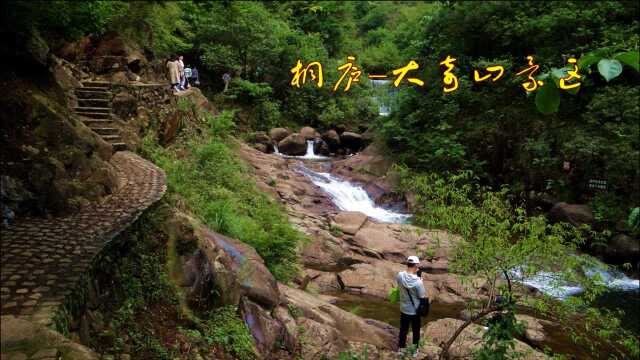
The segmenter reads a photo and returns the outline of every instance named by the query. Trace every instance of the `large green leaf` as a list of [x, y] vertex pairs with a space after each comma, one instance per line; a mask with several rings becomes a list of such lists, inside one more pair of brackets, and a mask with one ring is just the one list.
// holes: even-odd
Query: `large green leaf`
[[601, 59], [598, 63], [598, 70], [602, 76], [606, 79], [607, 82], [613, 79], [618, 76], [622, 73], [622, 65], [620, 61], [613, 59]]
[[592, 52], [584, 55], [578, 60], [577, 64], [580, 70], [581, 69], [586, 69], [592, 65], [598, 62], [602, 57], [602, 55], [598, 52]]
[[535, 103], [538, 110], [543, 114], [549, 114], [557, 112], [559, 108], [560, 100], [560, 93], [554, 82], [548, 80], [536, 93]]
[[[573, 67], [565, 67], [560, 69], [556, 68], [552, 68], [551, 72], [551, 76], [557, 88], [560, 89], [560, 79], [568, 77], [568, 72], [569, 70], [573, 70]], [[565, 91], [572, 95], [576, 95], [581, 87], [575, 87], [577, 88], [573, 88], [564, 90]], [[572, 84], [575, 80], [572, 80]]]
[[639, 64], [639, 60], [640, 56], [638, 50], [634, 50], [636, 51], [631, 51], [623, 53], [617, 54], [614, 58], [627, 65], [633, 68], [637, 71], [640, 71]]

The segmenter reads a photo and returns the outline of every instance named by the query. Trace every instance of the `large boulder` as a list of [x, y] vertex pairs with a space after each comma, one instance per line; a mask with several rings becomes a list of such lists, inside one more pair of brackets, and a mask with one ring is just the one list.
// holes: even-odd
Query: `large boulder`
[[270, 355], [275, 348], [279, 340], [284, 338], [284, 328], [280, 321], [273, 318], [270, 314], [257, 304], [249, 300], [243, 299], [240, 304], [239, 309], [241, 315], [244, 321], [253, 337], [257, 349], [263, 356], [266, 359], [270, 358]]
[[609, 259], [615, 262], [626, 262], [640, 259], [640, 239], [621, 233], [614, 236], [609, 242], [603, 251], [605, 256]]
[[327, 143], [321, 139], [318, 139], [314, 141], [314, 153], [318, 155], [329, 156], [331, 151]]
[[269, 153], [273, 152], [273, 145], [269, 136], [263, 131], [258, 131], [253, 134], [252, 140], [254, 148], [264, 153]]
[[[472, 324], [464, 329], [451, 346], [449, 350], [449, 354], [452, 359], [472, 359], [474, 352], [482, 346], [483, 342], [482, 336], [485, 332], [481, 325]], [[464, 322], [461, 320], [448, 318], [445, 318], [430, 322], [422, 330], [423, 335], [430, 339], [431, 343], [438, 344], [448, 341], [455, 331]], [[515, 348], [511, 352], [518, 352], [523, 353], [523, 359], [531, 360], [538, 359], [547, 359], [545, 355], [535, 350], [528, 345], [518, 340], [515, 340]]]
[[285, 138], [290, 135], [290, 131], [284, 128], [272, 128], [269, 132], [269, 136], [273, 141], [277, 143], [284, 139]]
[[71, 62], [75, 62], [79, 60], [85, 59], [90, 50], [92, 45], [90, 36], [85, 36], [73, 42], [66, 43], [63, 47], [58, 50], [58, 55], [62, 58], [66, 60]]
[[[61, 334], [42, 325], [38, 325], [24, 319], [11, 316], [2, 316], [0, 321], [1, 333], [2, 333], [1, 342], [2, 353], [0, 358], [5, 359], [59, 359], [96, 360], [101, 358], [90, 349], [85, 347], [66, 338]], [[27, 354], [33, 355], [29, 358]]]
[[120, 92], [113, 98], [112, 103], [112, 109], [114, 113], [118, 116], [123, 119], [127, 119], [130, 117], [135, 116], [137, 111], [138, 105], [138, 100], [134, 96], [127, 92]]
[[567, 222], [577, 227], [583, 224], [591, 225], [595, 222], [594, 216], [590, 207], [586, 205], [574, 204], [570, 204], [563, 202], [555, 204], [549, 213], [549, 217], [554, 221], [563, 222]]
[[341, 144], [345, 147], [349, 149], [354, 152], [357, 152], [361, 148], [363, 143], [361, 135], [353, 132], [343, 132], [340, 137]]
[[281, 153], [288, 155], [305, 155], [307, 148], [306, 138], [299, 134], [295, 133], [288, 136], [282, 140], [278, 144], [278, 148]]
[[330, 151], [333, 152], [337, 151], [341, 144], [340, 141], [340, 137], [336, 131], [334, 130], [328, 130], [322, 135], [322, 139], [326, 142], [329, 147]]
[[122, 37], [120, 37], [118, 33], [114, 32], [108, 32], [100, 39], [95, 49], [94, 56], [126, 56], [128, 51], [125, 42]]
[[323, 229], [317, 235], [312, 237], [312, 241], [304, 247], [302, 253], [303, 263], [305, 268], [328, 272], [341, 272], [352, 267], [354, 265], [363, 262], [362, 258], [354, 256], [349, 252], [345, 243], [339, 238], [335, 237]]
[[22, 81], [18, 82], [8, 81], [6, 85], [12, 88], [12, 92], [0, 99], [0, 107], [4, 110], [0, 115], [0, 122], [5, 125], [7, 142], [3, 146], [3, 153], [7, 166], [3, 166], [3, 174], [19, 180], [23, 188], [34, 196], [27, 201], [10, 204], [16, 208], [10, 208], [16, 215], [37, 214], [41, 215], [49, 213], [60, 215], [79, 209], [83, 205], [110, 193], [116, 188], [115, 168], [107, 162], [112, 154], [111, 146], [88, 128], [76, 117], [69, 113], [64, 94], [59, 84], [55, 83], [55, 77], [42, 79], [38, 85]]
[[335, 216], [333, 220], [335, 224], [343, 233], [351, 235], [355, 235], [365, 223], [367, 219], [367, 215], [360, 212], [345, 211], [339, 213]]
[[314, 128], [310, 127], [307, 126], [300, 129], [299, 134], [303, 136], [306, 140], [312, 140], [318, 137], [320, 137], [319, 136], [317, 132]]
[[[230, 305], [238, 305], [241, 297], [243, 296], [267, 309], [272, 309], [280, 303], [280, 296], [276, 280], [266, 267], [262, 259], [253, 248], [235, 239], [229, 238], [201, 226], [197, 226], [196, 232], [200, 245], [199, 249], [185, 264], [185, 285], [190, 287], [189, 294], [189, 303], [195, 307]], [[208, 303], [214, 300], [218, 302], [214, 304]], [[206, 294], [217, 294], [213, 297]]]
[[263, 144], [270, 144], [271, 142], [271, 138], [263, 131], [258, 131], [253, 134], [253, 141], [254, 143]]
[[350, 341], [366, 343], [377, 348], [390, 350], [394, 348], [396, 339], [394, 334], [377, 325], [371, 324], [358, 316], [341, 309], [319, 296], [280, 284], [280, 291], [285, 296], [289, 308], [295, 309], [297, 314], [296, 321], [298, 325], [303, 327], [305, 332], [305, 339], [309, 342], [302, 350], [304, 359], [318, 359], [346, 350]]
[[334, 162], [331, 172], [348, 180], [366, 184], [384, 177], [388, 174], [393, 163], [392, 159], [388, 156], [383, 155], [384, 151], [375, 143], [355, 155]]

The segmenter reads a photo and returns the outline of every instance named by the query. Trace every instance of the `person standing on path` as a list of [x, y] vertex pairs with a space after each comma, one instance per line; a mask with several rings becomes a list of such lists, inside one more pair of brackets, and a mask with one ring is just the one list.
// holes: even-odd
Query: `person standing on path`
[[177, 63], [179, 75], [179, 83], [180, 81], [179, 88], [181, 90], [185, 90], [184, 83], [185, 78], [184, 71], [184, 66], [183, 57], [181, 54], [178, 58]]
[[[406, 271], [398, 272], [396, 279], [398, 287], [399, 304], [401, 313], [400, 318], [400, 327], [398, 347], [401, 352], [406, 346], [406, 342], [409, 326], [411, 325], [413, 337], [413, 344], [417, 347], [419, 343], [420, 339], [421, 316], [418, 311], [420, 302], [428, 301], [426, 298], [426, 291], [422, 279], [417, 274], [420, 261], [417, 256], [409, 256], [406, 263], [407, 267]], [[414, 354], [417, 357], [417, 348]]]
[[199, 75], [198, 71], [196, 67], [193, 67], [192, 72], [192, 81], [195, 86], [199, 86], [200, 84], [199, 79]]
[[189, 88], [190, 86], [190, 79], [192, 75], [192, 70], [189, 65], [187, 65], [184, 70], [184, 76], [185, 78], [184, 83], [184, 87]]
[[175, 91], [179, 91], [178, 85], [179, 87], [180, 78], [178, 68], [178, 66], [175, 55], [172, 55], [166, 65], [168, 71], [168, 75], [171, 86], [171, 90]]
[[225, 85], [223, 92], [226, 92], [228, 88], [229, 82], [231, 81], [231, 77], [229, 73], [224, 73], [222, 77], [223, 81], [224, 81]]

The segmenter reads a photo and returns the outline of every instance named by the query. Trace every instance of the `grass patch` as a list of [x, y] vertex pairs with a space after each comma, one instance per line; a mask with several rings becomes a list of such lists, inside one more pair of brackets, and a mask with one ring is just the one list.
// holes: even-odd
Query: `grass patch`
[[233, 125], [233, 112], [226, 111], [216, 117], [209, 116], [207, 120], [209, 127], [203, 134], [178, 143], [169, 149], [161, 147], [150, 135], [144, 138], [144, 151], [154, 162], [166, 171], [170, 194], [182, 198], [190, 210], [203, 220], [206, 225], [216, 231], [249, 244], [261, 255], [269, 269], [279, 281], [287, 282], [297, 275], [299, 268], [297, 250], [300, 243], [304, 240], [304, 236], [291, 226], [281, 206], [258, 190], [251, 176], [249, 168], [237, 157], [233, 150], [236, 144], [229, 135]]

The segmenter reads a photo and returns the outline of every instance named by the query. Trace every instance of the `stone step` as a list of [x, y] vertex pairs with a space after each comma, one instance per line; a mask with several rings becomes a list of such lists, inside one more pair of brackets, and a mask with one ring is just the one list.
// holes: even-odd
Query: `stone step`
[[119, 143], [112, 143], [112, 149], [115, 151], [122, 151], [127, 150], [127, 147], [125, 143], [121, 142]]
[[113, 121], [109, 119], [105, 120], [106, 119], [92, 119], [86, 118], [88, 119], [83, 119], [83, 123], [87, 126], [91, 128], [103, 128], [108, 127], [112, 125]]
[[116, 135], [101, 135], [101, 138], [106, 141], [109, 142], [121, 142], [121, 136], [118, 134], [114, 134]]
[[77, 106], [79, 107], [75, 107], [75, 111], [79, 113], [89, 113], [87, 112], [94, 113], [101, 113], [110, 114], [111, 112], [111, 108], [109, 107], [97, 107]]
[[111, 101], [108, 99], [101, 99], [92, 98], [88, 99], [78, 99], [78, 105], [81, 107], [103, 107], [110, 108], [111, 106]]
[[111, 83], [110, 82], [100, 81], [82, 81], [82, 85], [85, 87], [90, 87], [105, 88], [109, 88], [111, 87]]
[[107, 91], [84, 90], [80, 89], [76, 89], [75, 94], [78, 99], [110, 99], [114, 96], [111, 92]]
[[77, 112], [76, 111], [77, 115], [82, 116], [87, 118], [96, 119], [109, 119], [111, 118], [111, 114], [110, 113], [106, 113], [86, 112]]
[[109, 92], [110, 90], [110, 88], [106, 87], [84, 86], [79, 89], [98, 92]]
[[117, 128], [109, 127], [94, 127], [90, 126], [91, 130], [92, 130], [98, 134], [101, 135], [112, 135], [119, 134], [119, 130]]

